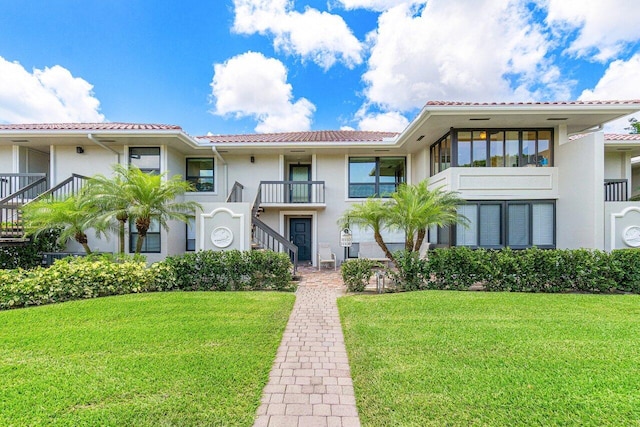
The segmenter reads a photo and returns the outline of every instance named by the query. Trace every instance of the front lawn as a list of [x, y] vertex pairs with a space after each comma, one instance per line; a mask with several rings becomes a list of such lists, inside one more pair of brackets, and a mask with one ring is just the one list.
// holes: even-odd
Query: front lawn
[[640, 297], [627, 295], [488, 293], [442, 291], [428, 291], [378, 296], [348, 296], [338, 300], [362, 426], [499, 426], [564, 425], [619, 426], [640, 425]]
[[255, 292], [249, 293], [173, 292], [126, 295], [0, 312], [0, 426], [45, 425], [157, 426], [162, 425], [238, 425], [251, 426], [294, 300], [293, 294]]

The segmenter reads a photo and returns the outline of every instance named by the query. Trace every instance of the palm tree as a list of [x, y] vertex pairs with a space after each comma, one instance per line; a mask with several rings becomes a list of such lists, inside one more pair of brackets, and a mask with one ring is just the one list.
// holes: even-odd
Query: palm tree
[[364, 228], [369, 228], [373, 230], [375, 240], [383, 251], [386, 257], [393, 260], [393, 256], [384, 241], [381, 235], [381, 230], [385, 227], [386, 209], [385, 204], [382, 200], [374, 198], [369, 198], [360, 204], [355, 204], [345, 211], [339, 220], [342, 228], [355, 225]]
[[151, 225], [152, 220], [157, 221], [164, 229], [168, 230], [167, 220], [176, 220], [187, 222], [195, 210], [201, 208], [197, 202], [182, 202], [176, 201], [177, 197], [192, 189], [192, 183], [183, 180], [179, 175], [166, 179], [166, 173], [161, 175], [144, 173], [139, 168], [132, 166], [128, 168], [117, 166], [115, 168], [116, 176], [115, 180], [122, 183], [121, 192], [121, 197], [129, 203], [126, 209], [129, 220], [134, 221], [138, 235], [136, 246], [136, 255], [141, 252], [144, 240]]
[[85, 188], [87, 198], [98, 207], [99, 214], [99, 220], [109, 224], [115, 219], [118, 225], [117, 227], [119, 239], [119, 253], [124, 255], [125, 249], [125, 236], [126, 224], [129, 218], [128, 210], [130, 202], [128, 196], [124, 190], [126, 181], [127, 172], [127, 168], [121, 165], [116, 164], [113, 167], [115, 173], [113, 178], [108, 178], [102, 175], [96, 175], [90, 178]]
[[457, 206], [464, 203], [464, 200], [459, 198], [456, 192], [444, 191], [441, 186], [433, 190], [428, 189], [428, 180], [424, 180], [414, 185], [402, 184], [391, 196], [391, 200], [387, 203], [387, 207], [385, 220], [389, 228], [405, 232], [405, 250], [419, 252], [429, 227], [436, 225], [441, 227], [460, 223], [464, 224], [468, 223], [468, 219], [458, 213]]
[[25, 224], [29, 234], [37, 236], [46, 231], [58, 229], [60, 233], [57, 242], [64, 245], [70, 237], [81, 244], [87, 254], [91, 253], [86, 232], [89, 228], [94, 228], [97, 236], [104, 234], [105, 228], [104, 224], [97, 220], [96, 210], [88, 203], [82, 192], [80, 194], [71, 196], [63, 200], [57, 200], [50, 198], [34, 201], [23, 206], [22, 213]]
[[422, 245], [428, 229], [432, 225], [443, 226], [457, 224], [466, 224], [469, 220], [457, 212], [457, 206], [465, 202], [459, 198], [455, 192], [444, 191], [441, 187], [429, 191], [428, 181], [424, 180], [418, 184], [412, 185], [403, 184], [398, 187], [397, 191], [391, 194], [390, 200], [384, 201], [379, 199], [371, 198], [360, 204], [354, 205], [343, 214], [339, 222], [343, 226], [350, 224], [373, 229], [374, 238], [389, 260], [394, 261], [394, 257], [383, 240], [380, 231], [386, 229], [403, 231], [405, 235], [405, 250], [418, 252]]

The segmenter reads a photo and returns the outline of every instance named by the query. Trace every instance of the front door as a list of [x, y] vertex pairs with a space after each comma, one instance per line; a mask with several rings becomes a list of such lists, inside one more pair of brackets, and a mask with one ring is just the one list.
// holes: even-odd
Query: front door
[[[289, 199], [290, 203], [308, 203], [310, 200], [310, 184], [308, 184], [311, 178], [311, 167], [308, 165], [290, 165], [289, 178], [291, 182], [289, 192]], [[298, 181], [305, 182], [299, 184], [294, 182]]]
[[290, 229], [290, 241], [298, 246], [298, 262], [311, 262], [312, 243], [311, 240], [311, 218], [290, 218], [289, 223]]

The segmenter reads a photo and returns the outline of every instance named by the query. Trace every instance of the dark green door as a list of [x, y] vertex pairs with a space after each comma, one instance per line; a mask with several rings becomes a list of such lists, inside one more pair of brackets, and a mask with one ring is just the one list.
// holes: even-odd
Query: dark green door
[[289, 180], [291, 181], [289, 193], [289, 203], [306, 203], [310, 202], [310, 196], [311, 194], [309, 182], [311, 178], [311, 169], [310, 165], [290, 165], [290, 169]]
[[311, 218], [290, 218], [290, 241], [298, 246], [298, 262], [307, 262], [311, 261]]

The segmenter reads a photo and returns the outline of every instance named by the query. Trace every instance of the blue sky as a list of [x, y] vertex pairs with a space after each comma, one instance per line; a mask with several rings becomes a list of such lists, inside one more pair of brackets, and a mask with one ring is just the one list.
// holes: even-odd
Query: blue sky
[[[193, 135], [336, 129], [402, 130], [428, 100], [475, 101], [516, 101], [640, 99], [640, 42], [640, 26], [634, 21], [635, 0], [324, 0], [304, 1], [282, 0], [128, 0], [0, 0], [0, 123], [104, 121], [177, 124]], [[623, 122], [613, 131], [623, 131]]]

